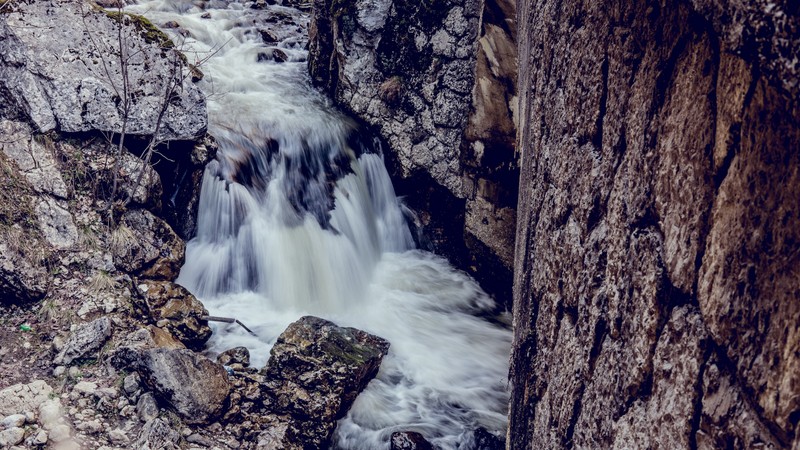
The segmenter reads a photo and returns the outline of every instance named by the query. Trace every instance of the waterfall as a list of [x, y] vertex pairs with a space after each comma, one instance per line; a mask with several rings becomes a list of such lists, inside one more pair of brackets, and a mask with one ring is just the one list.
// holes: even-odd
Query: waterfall
[[[418, 431], [442, 449], [471, 448], [472, 432], [480, 427], [502, 435], [505, 429], [507, 359], [511, 338], [508, 328], [482, 317], [493, 312], [494, 303], [469, 276], [451, 267], [446, 260], [414, 248], [413, 238], [383, 161], [381, 145], [310, 86], [305, 66], [307, 14], [277, 5], [260, 11], [236, 1], [187, 2], [176, 0], [141, 1], [127, 8], [160, 24], [178, 22], [180, 29], [166, 30], [192, 61], [202, 61], [203, 80], [199, 84], [208, 97], [210, 132], [220, 146], [218, 156], [205, 170], [199, 207], [197, 235], [187, 245], [186, 262], [177, 281], [201, 299], [212, 314], [239, 318], [257, 333], [257, 338], [234, 327], [216, 327], [208, 351], [213, 354], [241, 344], [251, 349], [253, 365], [265, 365], [272, 344], [289, 323], [306, 314], [318, 315], [344, 326], [356, 327], [388, 339], [392, 346], [377, 375], [338, 425], [334, 444], [341, 449], [387, 449], [392, 431]], [[268, 48], [263, 42], [259, 30], [270, 27], [279, 42]], [[286, 57], [285, 63], [270, 59], [277, 47]]]

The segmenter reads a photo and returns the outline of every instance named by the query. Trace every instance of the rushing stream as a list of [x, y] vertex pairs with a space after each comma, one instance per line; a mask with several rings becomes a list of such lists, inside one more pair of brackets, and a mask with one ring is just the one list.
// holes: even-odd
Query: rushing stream
[[[435, 255], [414, 249], [412, 236], [384, 165], [380, 146], [359, 132], [352, 121], [332, 107], [327, 99], [310, 87], [306, 73], [305, 26], [309, 17], [294, 9], [272, 6], [262, 12], [232, 1], [199, 2], [158, 0], [141, 2], [127, 9], [146, 16], [161, 26], [174, 20], [181, 28], [168, 31], [192, 61], [200, 62], [205, 76], [199, 85], [208, 96], [210, 130], [220, 145], [219, 157], [206, 168], [200, 202], [197, 235], [188, 245], [185, 264], [178, 280], [202, 300], [213, 315], [239, 318], [257, 333], [257, 339], [235, 326], [217, 327], [208, 349], [213, 354], [241, 344], [249, 348], [256, 367], [265, 365], [271, 345], [288, 324], [305, 314], [321, 316], [343, 326], [357, 327], [387, 339], [392, 345], [380, 371], [336, 428], [335, 446], [345, 449], [386, 449], [392, 431], [417, 430], [442, 449], [472, 449], [473, 431], [481, 427], [499, 435], [505, 431], [507, 357], [511, 339], [509, 330], [485, 319], [495, 305], [473, 280]], [[277, 43], [267, 47], [259, 30], [269, 28]], [[274, 61], [273, 50], [279, 47], [286, 57], [286, 62]]]

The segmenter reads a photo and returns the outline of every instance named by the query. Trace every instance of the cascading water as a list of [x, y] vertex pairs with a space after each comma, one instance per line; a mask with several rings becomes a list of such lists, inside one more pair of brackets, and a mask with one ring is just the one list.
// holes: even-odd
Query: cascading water
[[[241, 344], [251, 349], [253, 365], [265, 365], [272, 344], [289, 323], [308, 313], [385, 337], [392, 345], [380, 371], [338, 425], [334, 445], [343, 449], [387, 449], [392, 431], [419, 431], [441, 449], [473, 448], [473, 431], [481, 427], [498, 434], [505, 430], [507, 356], [511, 338], [508, 329], [478, 316], [488, 314], [495, 305], [473, 280], [437, 256], [416, 250], [377, 144], [361, 135], [353, 122], [330, 106], [328, 101], [308, 85], [304, 30], [308, 17], [295, 9], [272, 6], [261, 12], [234, 1], [189, 2], [176, 0], [154, 0], [127, 7], [132, 12], [145, 15], [160, 25], [175, 20], [181, 27], [173, 36], [191, 60], [201, 61], [205, 77], [199, 84], [208, 96], [210, 132], [219, 143], [218, 159], [207, 166], [203, 182], [196, 237], [188, 243], [186, 261], [178, 281], [202, 300], [212, 314], [240, 318], [256, 332], [256, 338], [235, 327], [216, 328], [208, 350], [215, 353]], [[287, 62], [271, 61], [274, 48], [266, 47], [257, 28], [269, 23]]]

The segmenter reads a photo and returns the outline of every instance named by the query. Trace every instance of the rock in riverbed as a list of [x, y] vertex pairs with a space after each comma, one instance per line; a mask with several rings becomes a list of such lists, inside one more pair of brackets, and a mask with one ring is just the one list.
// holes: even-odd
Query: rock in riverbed
[[279, 337], [271, 352], [271, 356], [266, 369], [265, 395], [268, 399], [265, 403], [269, 410], [277, 414], [259, 437], [258, 449], [316, 449], [327, 448], [337, 420], [345, 414], [357, 396], [377, 373], [382, 359], [388, 353], [389, 343], [381, 338], [353, 328], [340, 327], [331, 322], [316, 317], [306, 316], [291, 324]]

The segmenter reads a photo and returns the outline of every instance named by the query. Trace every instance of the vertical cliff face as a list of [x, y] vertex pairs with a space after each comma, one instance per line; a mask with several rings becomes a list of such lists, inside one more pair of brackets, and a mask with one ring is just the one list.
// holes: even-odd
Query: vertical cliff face
[[310, 30], [310, 72], [315, 83], [328, 91], [338, 104], [372, 126], [388, 144], [385, 152], [400, 195], [409, 194], [409, 205], [417, 211], [428, 240], [421, 245], [444, 255], [474, 275], [504, 303], [510, 300], [518, 171], [515, 149], [515, 124], [516, 84], [515, 5], [509, 0], [316, 0]]
[[515, 268], [510, 448], [717, 448], [800, 448], [800, 290], [800, 203], [800, 109], [797, 102], [800, 13], [796, 5], [753, 0], [730, 5], [708, 1], [623, 2], [608, 3], [523, 0], [519, 3], [521, 173]]

